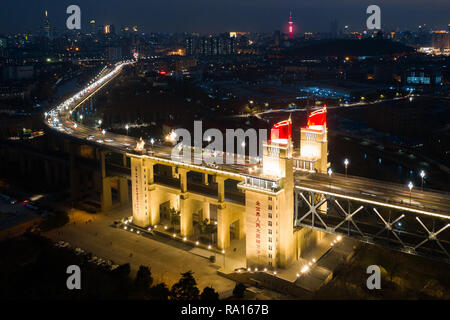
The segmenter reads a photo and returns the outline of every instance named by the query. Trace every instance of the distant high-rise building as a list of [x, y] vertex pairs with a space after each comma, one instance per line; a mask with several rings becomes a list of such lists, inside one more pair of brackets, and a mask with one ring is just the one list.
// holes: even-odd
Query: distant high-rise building
[[278, 47], [280, 44], [281, 34], [279, 30], [276, 30], [274, 33], [274, 45]]
[[97, 30], [96, 29], [96, 24], [95, 20], [91, 20], [89, 23], [90, 27], [90, 31], [93, 36], [95, 34]]
[[123, 58], [127, 58], [127, 59], [131, 58], [132, 55], [131, 40], [129, 37], [124, 37], [120, 40], [121, 42], [121, 49], [122, 49], [121, 53], [121, 57]]
[[332, 20], [332, 21], [330, 25], [330, 33], [332, 38], [337, 38], [338, 34], [338, 21], [339, 20], [336, 19]]
[[108, 60], [111, 62], [116, 62], [122, 59], [122, 48], [120, 47], [109, 47], [107, 48]]
[[433, 47], [442, 51], [447, 50], [445, 49], [450, 49], [450, 35], [449, 31], [443, 30], [437, 30], [432, 32], [432, 45]]
[[43, 26], [44, 34], [45, 37], [50, 38], [51, 36], [51, 29], [49, 20], [48, 16], [48, 12], [49, 11], [45, 10], [45, 14]]
[[[200, 55], [231, 55], [236, 53], [236, 37], [230, 37], [229, 33], [225, 33], [218, 36], [214, 36], [204, 37], [199, 40], [199, 51]], [[186, 50], [187, 48], [186, 54], [190, 54], [188, 52], [189, 46], [187, 41], [186, 46]]]
[[289, 28], [289, 38], [291, 39], [293, 38], [293, 34], [294, 30], [292, 18], [292, 12], [290, 12]]
[[105, 25], [103, 28], [104, 35], [105, 34], [110, 34], [114, 35], [116, 34], [115, 31], [115, 26], [113, 25]]
[[201, 37], [199, 44], [200, 54], [203, 55], [212, 55], [212, 48], [211, 41], [211, 37], [203, 37], [202, 39]]
[[195, 45], [194, 38], [186, 38], [185, 42], [186, 54], [187, 55], [194, 55], [195, 53]]

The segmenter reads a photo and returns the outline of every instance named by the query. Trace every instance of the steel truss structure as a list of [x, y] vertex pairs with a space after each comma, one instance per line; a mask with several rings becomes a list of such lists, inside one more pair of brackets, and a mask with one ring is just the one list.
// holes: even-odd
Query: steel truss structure
[[317, 190], [306, 187], [296, 186], [294, 194], [295, 203], [294, 222], [295, 227], [306, 227], [326, 232], [346, 236], [360, 241], [381, 246], [411, 254], [439, 260], [450, 263], [450, 215], [429, 212], [411, 207], [395, 205], [388, 203], [338, 194], [330, 191]]

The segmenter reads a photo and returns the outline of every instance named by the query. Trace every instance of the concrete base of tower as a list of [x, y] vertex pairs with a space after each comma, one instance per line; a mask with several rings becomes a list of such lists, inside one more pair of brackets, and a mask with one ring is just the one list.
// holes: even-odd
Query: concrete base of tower
[[295, 230], [294, 233], [295, 250], [296, 254], [296, 259], [299, 259], [306, 250], [316, 245], [324, 238], [325, 234], [324, 232], [304, 227]]

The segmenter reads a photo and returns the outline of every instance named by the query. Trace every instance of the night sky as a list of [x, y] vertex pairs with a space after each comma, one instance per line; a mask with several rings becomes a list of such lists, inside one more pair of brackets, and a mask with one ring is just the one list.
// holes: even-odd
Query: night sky
[[289, 17], [289, 11], [292, 10], [297, 32], [314, 31], [329, 31], [331, 20], [337, 19], [341, 28], [346, 24], [356, 31], [361, 31], [365, 26], [366, 15], [365, 11], [368, 5], [375, 4], [381, 6], [382, 27], [415, 30], [421, 24], [425, 23], [431, 27], [444, 28], [450, 23], [450, 0], [385, 0], [381, 1], [365, 0], [224, 0], [166, 0], [162, 1], [150, 0], [34, 0], [2, 0], [0, 12], [0, 33], [36, 31], [42, 24], [44, 10], [48, 8], [51, 25], [61, 31], [65, 28], [66, 12], [67, 5], [74, 4], [80, 5], [82, 16], [82, 27], [87, 26], [89, 20], [94, 19], [100, 24], [114, 24], [117, 31], [122, 26], [138, 25], [143, 32], [194, 32], [209, 33], [231, 31], [269, 32], [275, 30], [284, 30]]

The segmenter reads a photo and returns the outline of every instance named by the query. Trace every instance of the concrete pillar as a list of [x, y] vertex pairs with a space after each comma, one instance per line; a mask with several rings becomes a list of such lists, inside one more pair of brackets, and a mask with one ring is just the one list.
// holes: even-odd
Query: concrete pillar
[[237, 225], [238, 230], [237, 231], [237, 236], [239, 240], [244, 239], [246, 235], [245, 224], [245, 212], [241, 213], [243, 214], [239, 214], [239, 219]]
[[102, 196], [101, 203], [102, 211], [106, 211], [112, 208], [112, 198], [111, 183], [111, 179], [109, 178], [102, 178]]
[[217, 215], [217, 223], [218, 221], [217, 228], [218, 248], [222, 250], [227, 249], [230, 245], [230, 223], [229, 218], [225, 204], [222, 204], [218, 206]]
[[106, 159], [105, 161], [106, 152], [102, 151], [100, 151], [100, 162], [101, 172], [102, 190], [101, 203], [102, 211], [104, 211], [108, 210], [112, 208], [112, 201], [111, 182], [107, 176], [106, 178]]
[[129, 202], [128, 185], [128, 180], [124, 178], [119, 178], [119, 185], [120, 199], [120, 203], [122, 204], [126, 204]]
[[209, 222], [210, 220], [210, 203], [206, 201], [204, 201], [202, 207], [202, 221], [206, 219], [208, 219]]
[[208, 181], [208, 175], [207, 173], [203, 173], [203, 183], [204, 185], [208, 185], [209, 184]]
[[147, 161], [146, 162], [147, 184], [149, 185], [153, 185], [154, 183], [154, 164]]
[[176, 167], [171, 167], [172, 174], [172, 178], [176, 179], [178, 178], [178, 174], [176, 172]]
[[150, 222], [152, 226], [156, 225], [160, 223], [160, 207], [161, 201], [160, 192], [157, 190], [157, 186], [154, 184], [148, 186], [148, 193], [150, 201]]
[[178, 172], [180, 180], [180, 187], [181, 193], [186, 193], [187, 191], [187, 176], [188, 170], [180, 168], [179, 167]]
[[102, 178], [106, 177], [106, 162], [105, 158], [106, 154], [104, 151], [100, 151], [100, 158], [101, 174]]
[[193, 220], [192, 201], [186, 195], [182, 195], [180, 199], [180, 208], [181, 206], [180, 214], [181, 212], [180, 223], [181, 234], [183, 237], [187, 237], [193, 234]]
[[279, 215], [279, 263], [280, 267], [288, 267], [294, 258], [294, 244], [293, 229], [294, 201], [293, 196], [294, 190], [293, 169], [293, 158], [283, 159], [286, 170], [285, 171], [284, 189], [280, 196], [280, 200], [278, 204], [280, 206]]
[[219, 203], [223, 203], [225, 200], [225, 192], [224, 183], [226, 179], [226, 178], [219, 176], [218, 175], [216, 179], [218, 186], [218, 201]]

